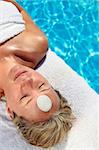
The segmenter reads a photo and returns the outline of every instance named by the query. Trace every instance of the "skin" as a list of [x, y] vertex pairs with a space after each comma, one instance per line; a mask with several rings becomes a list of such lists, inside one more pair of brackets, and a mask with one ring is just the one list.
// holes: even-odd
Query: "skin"
[[[26, 120], [35, 122], [44, 121], [50, 118], [59, 108], [59, 98], [57, 94], [45, 78], [38, 73], [34, 70], [30, 68], [19, 64], [11, 57], [10, 58], [6, 57], [0, 64], [0, 89], [4, 91], [6, 99], [7, 99], [7, 110], [10, 115], [10, 117], [13, 117], [13, 112], [14, 112], [19, 116], [25, 118]], [[46, 112], [43, 112], [37, 107], [36, 102], [39, 95], [48, 95], [52, 102], [52, 107], [50, 111], [45, 113]], [[20, 71], [25, 71], [27, 72], [23, 73], [15, 79], [16, 74]]]
[[[29, 121], [32, 121], [37, 122], [46, 120], [50, 118], [54, 112], [58, 110], [59, 106], [59, 98], [55, 91], [54, 90], [45, 78], [32, 69], [30, 68], [35, 68], [36, 66], [45, 55], [47, 51], [48, 43], [47, 39], [43, 32], [37, 27], [25, 11], [15, 2], [11, 0], [7, 0], [5, 1], [11, 2], [16, 6], [21, 13], [25, 22], [26, 29], [21, 33], [14, 37], [4, 43], [0, 44], [0, 96], [1, 96], [5, 95], [7, 102], [7, 110], [11, 118], [13, 118], [13, 112]], [[36, 102], [37, 98], [41, 95], [45, 95], [49, 96], [53, 103], [52, 107], [50, 111], [45, 113], [38, 109]], [[21, 75], [16, 79], [18, 80], [14, 80], [14, 77], [17, 69], [17, 71], [23, 70], [28, 72]], [[13, 69], [12, 68], [14, 67], [14, 71], [12, 71]]]
[[35, 68], [37, 65], [42, 59], [46, 54], [48, 46], [48, 42], [46, 37], [44, 33], [39, 29], [29, 16], [22, 7], [21, 7], [15, 2], [11, 0], [6, 0], [4, 1], [11, 2], [17, 7], [19, 11], [22, 15], [25, 22], [25, 25], [26, 29], [22, 32], [9, 40], [4, 43], [1, 43], [0, 46], [0, 59], [4, 58], [5, 57], [9, 57], [13, 56], [20, 64], [33, 68]]

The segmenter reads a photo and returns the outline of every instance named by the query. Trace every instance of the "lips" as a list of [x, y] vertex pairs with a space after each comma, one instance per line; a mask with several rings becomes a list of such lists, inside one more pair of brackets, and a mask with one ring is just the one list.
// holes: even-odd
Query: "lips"
[[19, 71], [15, 73], [14, 80], [15, 80], [22, 75], [28, 71]]
[[28, 72], [25, 68], [18, 65], [15, 65], [10, 71], [11, 78], [15, 81], [15, 80], [27, 72]]

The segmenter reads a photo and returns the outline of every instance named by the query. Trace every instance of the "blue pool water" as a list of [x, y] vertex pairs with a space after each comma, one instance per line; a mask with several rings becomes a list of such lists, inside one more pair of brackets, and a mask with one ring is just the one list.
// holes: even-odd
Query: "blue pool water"
[[82, 76], [83, 76], [90, 86], [98, 93], [99, 93], [99, 53], [98, 49], [99, 35], [98, 29], [99, 23], [99, 14], [98, 16], [99, 10], [99, 1], [97, 0], [18, 0], [16, 1], [24, 7], [24, 8], [30, 15], [34, 21], [45, 33], [48, 38], [49, 42], [49, 45], [54, 52], [59, 56], [69, 65], [77, 72]]

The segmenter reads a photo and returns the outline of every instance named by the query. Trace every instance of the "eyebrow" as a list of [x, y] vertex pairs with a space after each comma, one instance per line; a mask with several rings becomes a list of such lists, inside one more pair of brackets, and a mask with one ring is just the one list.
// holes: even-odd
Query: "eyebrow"
[[32, 100], [32, 98], [30, 98], [25, 105], [28, 105]]
[[50, 90], [50, 88], [47, 88], [42, 90], [40, 91], [42, 92]]

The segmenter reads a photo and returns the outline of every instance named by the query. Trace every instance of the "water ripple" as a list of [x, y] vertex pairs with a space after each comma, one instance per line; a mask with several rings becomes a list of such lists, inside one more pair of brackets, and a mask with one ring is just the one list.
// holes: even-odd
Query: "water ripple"
[[99, 1], [95, 0], [17, 0], [25, 9], [30, 15], [37, 25], [44, 31], [47, 36], [49, 40], [49, 44], [52, 50], [58, 55], [68, 64], [76, 71], [85, 78], [89, 85], [93, 88], [99, 93], [99, 66], [99, 14]]

